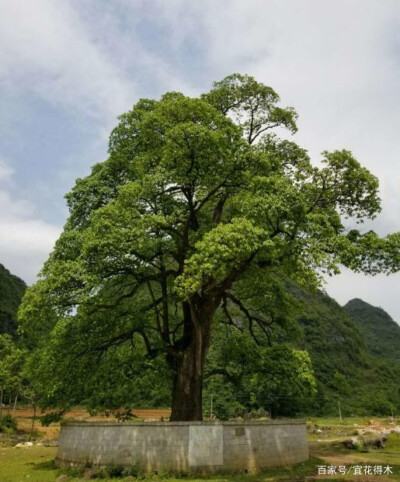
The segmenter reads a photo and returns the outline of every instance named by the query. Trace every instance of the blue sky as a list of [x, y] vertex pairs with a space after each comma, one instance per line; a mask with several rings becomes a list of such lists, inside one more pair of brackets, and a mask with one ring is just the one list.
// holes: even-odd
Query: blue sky
[[[194, 96], [208, 89], [212, 81], [234, 72], [248, 73], [277, 90], [284, 104], [294, 106], [300, 114], [299, 131], [293, 139], [309, 150], [316, 164], [323, 149], [347, 148], [380, 179], [384, 211], [371, 226], [382, 234], [400, 229], [400, 3], [396, 0], [338, 0], [334, 2], [314, 0], [96, 0], [0, 0], [0, 262], [31, 284], [66, 221], [67, 213], [63, 197], [77, 178], [88, 174], [90, 166], [106, 158], [107, 138], [119, 115], [130, 108], [141, 97], [157, 97], [170, 89]], [[395, 319], [400, 320], [400, 276], [369, 278], [345, 272], [326, 284], [327, 291], [342, 303], [354, 297], [362, 298], [389, 311]]]

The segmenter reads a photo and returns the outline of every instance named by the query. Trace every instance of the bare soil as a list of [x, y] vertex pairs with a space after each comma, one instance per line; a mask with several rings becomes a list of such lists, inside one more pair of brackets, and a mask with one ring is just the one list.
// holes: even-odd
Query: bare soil
[[[77, 421], [116, 421], [115, 417], [99, 414], [92, 416], [84, 409], [76, 408], [66, 413], [63, 418], [76, 420]], [[148, 421], [158, 421], [162, 418], [168, 418], [170, 415], [170, 410], [166, 409], [133, 409], [133, 414], [139, 418]], [[14, 415], [18, 421], [18, 428], [26, 432], [29, 432], [31, 428], [33, 415], [34, 415], [33, 410], [28, 408], [29, 409], [19, 409], [15, 410]], [[53, 424], [48, 427], [41, 426], [40, 421], [36, 420], [34, 428], [38, 432], [44, 436], [44, 438], [52, 440], [58, 438], [60, 428], [59, 424]], [[49, 412], [43, 412], [37, 411], [36, 417], [40, 417]]]

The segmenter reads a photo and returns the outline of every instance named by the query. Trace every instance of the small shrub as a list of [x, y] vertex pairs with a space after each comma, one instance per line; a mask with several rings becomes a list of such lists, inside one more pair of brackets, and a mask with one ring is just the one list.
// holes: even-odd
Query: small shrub
[[101, 469], [100, 469], [95, 472], [95, 474], [97, 479], [106, 479], [107, 477], [107, 472], [105, 470]]
[[179, 473], [175, 474], [174, 473], [174, 478], [179, 479], [185, 479], [189, 477], [189, 474], [184, 472]]
[[59, 476], [60, 475], [66, 475], [71, 478], [82, 478], [84, 475], [84, 470], [86, 470], [82, 467], [64, 467], [58, 471]]
[[119, 478], [123, 476], [124, 474], [124, 468], [122, 465], [118, 465], [112, 464], [107, 470], [108, 474], [110, 478]]
[[136, 478], [140, 478], [143, 475], [141, 471], [137, 466], [134, 465], [128, 468], [125, 468], [124, 472], [124, 476], [131, 476]]
[[7, 414], [0, 419], [0, 432], [9, 434], [15, 432], [17, 429], [17, 420], [9, 414]]

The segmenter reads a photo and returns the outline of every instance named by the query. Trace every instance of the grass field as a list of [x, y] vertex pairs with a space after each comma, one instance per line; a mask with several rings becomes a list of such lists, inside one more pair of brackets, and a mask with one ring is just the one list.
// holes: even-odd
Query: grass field
[[[345, 439], [355, 435], [358, 430], [369, 430], [373, 431], [400, 425], [400, 420], [396, 421], [385, 419], [347, 419], [343, 421], [324, 418], [326, 419], [313, 419], [308, 422], [310, 432], [309, 437], [311, 458], [308, 462], [294, 466], [270, 470], [258, 475], [248, 474], [194, 478], [188, 477], [182, 479], [191, 482], [205, 480], [221, 481], [274, 482], [294, 482], [320, 480], [339, 481], [371, 481], [382, 482], [395, 480], [400, 481], [400, 433], [394, 433], [390, 434], [384, 448], [375, 448], [355, 450], [347, 449], [342, 443]], [[55, 481], [62, 473], [70, 475], [70, 481], [84, 480], [72, 472], [61, 471], [54, 466], [54, 459], [57, 448], [35, 445], [31, 447], [19, 448], [8, 446], [0, 447], [0, 482], [18, 482], [22, 481], [37, 482]], [[379, 466], [383, 468], [389, 466], [393, 473], [388, 475], [356, 475], [352, 469], [359, 467], [363, 474], [365, 467], [370, 467], [370, 471]], [[345, 466], [349, 473], [345, 476], [335, 475], [318, 475], [318, 466], [327, 467], [334, 467]], [[148, 478], [147, 480], [159, 480], [171, 481], [183, 480], [165, 474]], [[21, 414], [20, 425], [25, 428], [28, 414]], [[101, 480], [118, 480], [109, 478]], [[43, 437], [48, 436], [45, 431]], [[57, 428], [51, 434], [57, 432]]]

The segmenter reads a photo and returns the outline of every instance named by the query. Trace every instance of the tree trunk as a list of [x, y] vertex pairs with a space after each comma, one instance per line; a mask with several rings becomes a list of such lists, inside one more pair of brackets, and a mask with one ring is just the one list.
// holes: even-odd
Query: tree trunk
[[202, 310], [196, 313], [192, 311], [190, 318], [190, 324], [183, 337], [187, 341], [185, 349], [181, 350], [179, 356], [175, 359], [174, 366], [175, 375], [174, 376], [172, 394], [172, 411], [170, 421], [202, 421], [202, 402], [203, 372], [209, 341], [211, 323], [214, 310]]
[[3, 388], [1, 385], [0, 390], [0, 419], [2, 418], [3, 412]]
[[12, 412], [12, 416], [14, 416], [14, 415], [16, 408], [18, 397], [18, 391], [15, 396], [13, 408]]
[[198, 421], [202, 420], [202, 393], [203, 371], [200, 367], [202, 364], [196, 349], [195, 343], [194, 343], [186, 349], [182, 355], [181, 359], [177, 363], [177, 368], [173, 383], [172, 400], [172, 411], [170, 421]]
[[32, 441], [31, 440], [33, 433], [36, 417], [36, 405], [34, 404], [32, 405], [33, 409], [33, 415], [32, 419], [31, 428], [29, 436], [28, 441]]

